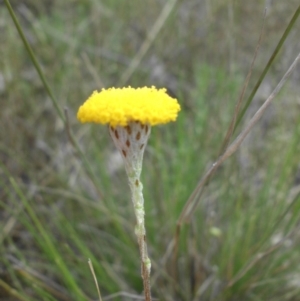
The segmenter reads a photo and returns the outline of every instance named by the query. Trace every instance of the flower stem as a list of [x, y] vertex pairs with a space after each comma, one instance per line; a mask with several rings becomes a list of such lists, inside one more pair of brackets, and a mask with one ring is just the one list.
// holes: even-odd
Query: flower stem
[[[138, 238], [139, 247], [140, 251], [141, 261], [141, 273], [143, 281], [144, 291], [145, 299], [146, 301], [150, 301], [152, 300], [151, 296], [150, 277], [150, 271], [149, 264], [151, 265], [149, 257], [148, 259], [147, 251], [147, 247], [146, 243], [145, 236], [143, 238], [139, 237]], [[145, 260], [142, 259], [142, 256], [145, 255], [145, 250], [147, 259]]]
[[139, 173], [135, 173], [130, 175], [128, 172], [129, 184], [131, 189], [132, 195], [132, 199], [137, 222], [135, 229], [135, 234], [136, 234], [139, 246], [141, 265], [141, 274], [143, 281], [145, 300], [147, 301], [151, 301], [150, 275], [151, 267], [151, 262], [148, 256], [146, 238], [146, 234], [144, 217], [145, 213], [144, 208], [144, 202], [142, 190], [143, 188], [142, 184], [139, 178]]
[[148, 256], [146, 240], [144, 200], [143, 195], [143, 186], [140, 180], [144, 150], [151, 131], [150, 125], [141, 124], [140, 122], [131, 122], [125, 127], [119, 126], [115, 127], [109, 126], [110, 135], [124, 160], [126, 172], [127, 174], [132, 195], [132, 200], [137, 223], [135, 227], [135, 232], [138, 241], [140, 254], [141, 266], [141, 273], [143, 281], [144, 291], [146, 301], [151, 301], [150, 276], [151, 266], [151, 262]]

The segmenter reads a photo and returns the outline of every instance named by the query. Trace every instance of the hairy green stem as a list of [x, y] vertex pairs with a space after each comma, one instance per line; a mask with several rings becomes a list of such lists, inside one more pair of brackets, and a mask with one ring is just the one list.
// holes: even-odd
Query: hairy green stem
[[127, 173], [128, 174], [129, 184], [131, 190], [132, 196], [132, 200], [136, 217], [137, 223], [135, 228], [135, 232], [138, 241], [140, 254], [141, 264], [141, 273], [143, 281], [145, 298], [146, 301], [151, 301], [150, 276], [151, 266], [151, 262], [148, 256], [147, 246], [146, 239], [145, 220], [144, 215], [145, 215], [143, 194], [142, 192], [143, 186], [140, 180], [140, 171], [133, 168], [130, 170], [136, 170], [136, 172], [131, 174]]

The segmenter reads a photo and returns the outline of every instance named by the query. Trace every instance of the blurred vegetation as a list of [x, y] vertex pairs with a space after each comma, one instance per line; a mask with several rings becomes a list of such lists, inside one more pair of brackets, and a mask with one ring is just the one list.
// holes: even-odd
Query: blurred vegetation
[[[68, 118], [67, 124], [60, 118], [33, 65], [4, 4], [0, 1], [0, 194], [1, 215], [0, 238], [0, 300], [96, 300], [97, 292], [87, 261], [91, 257], [104, 300], [138, 300], [142, 290], [137, 243], [133, 231], [135, 222], [125, 172], [119, 157], [110, 140], [107, 129], [98, 125], [79, 125], [76, 119], [77, 109], [94, 89], [121, 85], [166, 87], [171, 95], [179, 100], [182, 110], [176, 123], [154, 128], [145, 155], [143, 173], [149, 253], [153, 264], [152, 285], [153, 296], [161, 300], [294, 300], [300, 295], [299, 237], [300, 217], [300, 130], [299, 67], [292, 75], [287, 85], [243, 144], [239, 151], [221, 167], [207, 186], [191, 223], [182, 228], [177, 262], [167, 250], [175, 232], [176, 222], [187, 200], [202, 174], [217, 158], [252, 58], [263, 22], [264, 1], [201, 1], [197, 0], [159, 1], [100, 1], [92, 0], [46, 1], [10, 1], [62, 112], [65, 107]], [[262, 42], [247, 92], [247, 97], [299, 5], [297, 0], [268, 2]], [[236, 133], [240, 130], [268, 96], [299, 51], [299, 20], [295, 25], [250, 106]], [[71, 130], [91, 168], [90, 172], [69, 136]]]

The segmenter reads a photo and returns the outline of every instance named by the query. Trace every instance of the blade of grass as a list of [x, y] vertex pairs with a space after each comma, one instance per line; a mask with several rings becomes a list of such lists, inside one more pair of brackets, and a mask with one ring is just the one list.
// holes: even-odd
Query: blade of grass
[[[271, 65], [282, 46], [287, 37], [294, 25], [300, 13], [300, 4], [292, 18], [289, 24], [283, 34], [270, 59], [269, 60], [263, 72], [259, 78], [252, 92], [248, 98], [246, 104], [238, 118], [236, 122], [232, 134], [234, 132], [239, 124], [251, 102], [255, 94], [261, 83], [271, 66]], [[202, 187], [207, 183], [214, 172], [217, 168], [217, 166], [213, 166], [207, 173], [199, 182], [189, 198], [186, 204], [193, 202], [195, 199], [199, 199], [199, 197]], [[180, 235], [179, 234], [177, 229], [176, 236]], [[227, 152], [226, 150], [224, 154]], [[197, 203], [197, 201], [194, 202]], [[178, 219], [181, 220], [181, 218]]]
[[90, 268], [94, 281], [96, 286], [98, 295], [99, 297], [99, 301], [102, 301], [100, 290], [97, 279], [96, 274], [95, 274], [91, 259], [88, 259], [88, 264]]
[[[207, 185], [213, 175], [220, 165], [237, 150], [242, 142], [260, 118], [269, 104], [278, 93], [290, 74], [296, 66], [300, 57], [300, 53], [273, 92], [249, 122], [247, 126], [219, 158], [206, 173], [202, 179], [199, 182], [187, 201], [177, 221], [174, 238], [169, 244], [173, 246], [173, 277], [177, 279], [176, 265], [180, 233], [182, 224], [185, 222], [189, 223], [192, 215], [195, 210], [203, 192], [203, 187]], [[292, 18], [266, 66], [263, 72], [259, 78], [252, 92], [247, 100], [246, 104], [236, 122], [235, 120], [236, 116], [234, 116], [224, 142], [224, 148], [226, 147], [231, 135], [233, 134], [244, 115], [261, 83], [268, 71], [274, 60], [295, 23], [300, 13], [300, 6], [299, 6]], [[239, 106], [236, 111], [239, 111]]]
[[22, 29], [18, 20], [10, 4], [9, 0], [4, 0], [7, 8], [19, 34], [24, 45], [37, 72], [49, 96], [55, 109], [59, 116], [62, 121], [65, 122], [65, 119], [63, 113], [58, 104], [58, 101], [54, 94], [53, 94], [51, 89], [43, 73], [42, 69], [39, 64], [27, 40]]
[[227, 147], [233, 134], [236, 124], [236, 123], [242, 102], [243, 101], [245, 92], [248, 86], [249, 81], [251, 76], [254, 64], [261, 44], [262, 37], [264, 28], [264, 24], [266, 16], [266, 9], [264, 12], [263, 19], [263, 23], [258, 41], [256, 47], [249, 71], [246, 78], [245, 82], [242, 88], [242, 91], [237, 102], [233, 116], [230, 125], [228, 129], [220, 150], [219, 155], [221, 155]]
[[23, 43], [36, 70], [44, 86], [46, 91], [49, 96], [56, 111], [64, 125], [72, 145], [73, 145], [82, 161], [86, 171], [95, 188], [99, 195], [100, 199], [103, 199], [103, 195], [99, 188], [99, 184], [97, 184], [96, 178], [89, 163], [80, 148], [77, 141], [71, 131], [69, 125], [68, 120], [61, 109], [58, 104], [58, 100], [52, 91], [45, 77], [41, 67], [32, 50], [26, 38], [22, 28], [15, 14], [13, 9], [10, 4], [9, 0], [4, 0], [7, 8], [19, 34]]
[[252, 91], [247, 100], [245, 105], [240, 114], [236, 122], [233, 132], [235, 131], [245, 114], [254, 97], [261, 83], [265, 77], [270, 68], [278, 54], [283, 45], [285, 41], [292, 29], [294, 25], [300, 14], [300, 5], [299, 5], [287, 27], [277, 45], [269, 60], [262, 73], [258, 79]]
[[31, 299], [29, 299], [23, 295], [21, 294], [13, 288], [7, 284], [7, 283], [0, 279], [0, 286], [3, 290], [7, 291], [9, 295], [14, 297], [15, 298], [17, 299], [15, 300], [27, 301], [31, 301]]
[[[177, 222], [174, 239], [169, 243], [174, 245], [173, 252], [173, 265], [175, 265], [177, 257], [179, 240], [180, 233], [183, 222], [190, 223], [191, 218], [199, 202], [202, 191], [203, 193], [203, 188], [208, 182], [220, 165], [236, 152], [248, 134], [261, 118], [264, 112], [275, 97], [279, 92], [299, 62], [300, 60], [300, 52], [288, 70], [284, 75], [274, 90], [263, 104], [257, 111], [251, 119], [245, 128], [238, 136], [229, 146], [216, 162], [211, 166], [197, 185], [182, 210]], [[173, 275], [176, 280], [176, 271], [174, 267]]]
[[[248, 125], [249, 127], [249, 132], [246, 128], [219, 158], [207, 172], [204, 176], [199, 182], [187, 201], [183, 209], [177, 222], [174, 241], [175, 240], [173, 256], [176, 257], [177, 251], [177, 245], [180, 233], [180, 229], [183, 222], [188, 222], [199, 201], [201, 194], [202, 188], [207, 184], [214, 173], [221, 164], [236, 151], [239, 146], [260, 117], [256, 115], [259, 112], [268, 101], [272, 94], [276, 91], [279, 86], [283, 85], [287, 78], [286, 75], [290, 73], [295, 67], [299, 59], [299, 54], [289, 69], [273, 92], [251, 120]], [[300, 4], [292, 18], [280, 40], [267, 64], [263, 72], [259, 78], [252, 92], [248, 98], [246, 104], [236, 122], [231, 135], [235, 131], [251, 102], [257, 90], [268, 71], [278, 53], [287, 37], [294, 25], [300, 13]], [[251, 123], [255, 116], [259, 117], [258, 118], [252, 126]], [[272, 100], [279, 91], [281, 87], [271, 99]], [[240, 142], [237, 140], [241, 138], [243, 139]], [[263, 111], [266, 109], [264, 107]], [[243, 137], [243, 133], [245, 136]]]
[[13, 177], [9, 176], [10, 183], [15, 191], [22, 202], [25, 208], [41, 236], [44, 241], [45, 245], [47, 248], [50, 255], [51, 256], [61, 272], [63, 276], [63, 279], [68, 286], [72, 293], [78, 297], [78, 300], [86, 300], [87, 298], [80, 289], [64, 262], [58, 251], [53, 243], [52, 239], [43, 226], [38, 217], [30, 205], [28, 200], [23, 193], [16, 182]]
[[35, 283], [36, 286], [38, 286], [43, 289], [47, 292], [51, 294], [51, 296], [55, 296], [55, 298], [57, 298], [62, 301], [70, 301], [73, 299], [69, 296], [67, 296], [60, 291], [55, 288], [55, 286], [53, 286], [49, 285], [48, 280], [50, 279], [42, 280], [29, 273], [24, 269], [19, 268], [17, 271], [20, 277], [21, 276], [23, 280], [25, 280], [30, 283]]
[[289, 238], [295, 233], [299, 231], [299, 227], [295, 228], [278, 242], [273, 246], [267, 249], [266, 251], [258, 253], [247, 263], [245, 265], [229, 282], [227, 285], [227, 289], [228, 288], [232, 286], [239, 280], [251, 269], [259, 262], [267, 256], [274, 252], [275, 251], [283, 245], [287, 240]]
[[300, 52], [298, 55], [274, 90], [267, 99], [250, 120], [245, 128], [238, 136], [230, 145], [223, 154], [210, 168], [206, 173], [194, 191], [184, 207], [182, 211], [178, 220], [178, 224], [180, 225], [184, 222], [189, 222], [192, 214], [194, 210], [198, 203], [199, 199], [194, 198], [200, 193], [202, 188], [207, 182], [211, 176], [222, 163], [227, 160], [230, 156], [234, 154], [249, 133], [252, 129], [257, 123], [260, 119], [267, 108], [280, 91], [283, 86], [299, 62], [300, 60]]
[[165, 5], [153, 26], [150, 31], [147, 37], [143, 43], [135, 57], [133, 59], [131, 63], [121, 77], [119, 84], [122, 86], [127, 83], [127, 82], [135, 71], [139, 65], [141, 61], [149, 49], [159, 32], [165, 23], [167, 19], [174, 7], [177, 1], [178, 0], [169, 0]]
[[24, 263], [13, 256], [11, 255], [7, 255], [8, 259], [10, 263], [14, 268], [16, 273], [20, 278], [20, 276], [25, 280], [32, 283], [36, 283], [40, 286], [46, 289], [46, 291], [51, 292], [51, 294], [64, 301], [70, 301], [70, 296], [67, 296], [67, 294], [63, 287], [59, 285], [50, 279], [46, 276], [42, 274], [41, 274], [25, 265]]

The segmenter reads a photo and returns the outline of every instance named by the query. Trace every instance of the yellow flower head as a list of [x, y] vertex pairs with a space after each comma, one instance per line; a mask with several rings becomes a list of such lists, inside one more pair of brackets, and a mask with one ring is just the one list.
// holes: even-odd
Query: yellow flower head
[[167, 123], [176, 120], [180, 107], [176, 99], [171, 98], [166, 92], [166, 89], [157, 89], [153, 87], [134, 88], [129, 87], [125, 88], [116, 88], [104, 89], [100, 92], [94, 91], [93, 93], [79, 109], [77, 115], [78, 120], [83, 123], [87, 122], [91, 122], [103, 124], [108, 124], [113, 127], [120, 126], [126, 126], [131, 122], [137, 121], [143, 124], [147, 124], [154, 125]]

